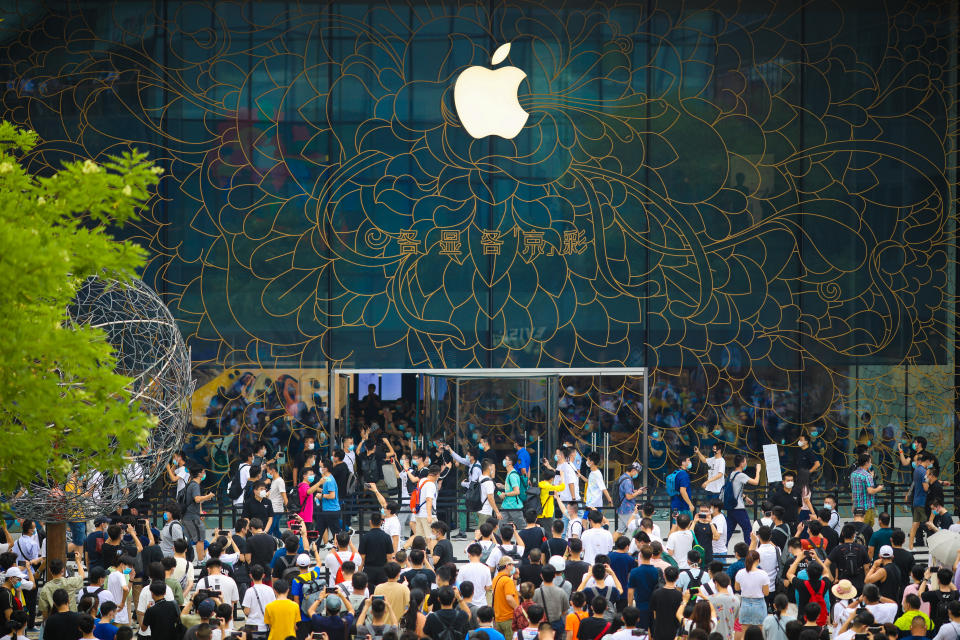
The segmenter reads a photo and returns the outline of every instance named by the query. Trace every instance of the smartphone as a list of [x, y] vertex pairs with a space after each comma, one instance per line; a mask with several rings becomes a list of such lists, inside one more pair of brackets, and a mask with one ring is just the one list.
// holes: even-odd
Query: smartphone
[[18, 566], [22, 567], [26, 567], [27, 563], [26, 561], [22, 560], [18, 560], [17, 562]]
[[647, 636], [647, 632], [641, 629], [635, 629], [631, 630], [631, 636], [636, 637], [645, 637]]
[[311, 541], [316, 540], [320, 538], [320, 532], [318, 531], [308, 530], [307, 533], [307, 538]]
[[854, 640], [870, 640], [870, 634], [865, 633], [861, 634], [857, 633], [859, 634], [854, 634]]
[[384, 600], [386, 596], [382, 595], [373, 595], [371, 599], [374, 600]]
[[328, 594], [336, 594], [337, 592], [337, 587], [331, 587], [327, 586], [325, 592]]

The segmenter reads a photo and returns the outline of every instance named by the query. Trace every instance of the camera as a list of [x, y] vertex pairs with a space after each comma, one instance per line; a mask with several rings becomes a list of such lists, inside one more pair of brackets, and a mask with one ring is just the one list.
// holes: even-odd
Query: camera
[[336, 586], [327, 586], [325, 590], [326, 594], [336, 594], [338, 590]]

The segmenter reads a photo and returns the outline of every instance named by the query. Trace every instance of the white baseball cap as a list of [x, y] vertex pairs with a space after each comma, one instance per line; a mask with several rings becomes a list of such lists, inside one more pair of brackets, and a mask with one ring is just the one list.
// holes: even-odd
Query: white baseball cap
[[306, 567], [310, 565], [311, 561], [309, 555], [305, 553], [302, 553], [297, 556], [296, 561], [296, 565], [299, 567]]

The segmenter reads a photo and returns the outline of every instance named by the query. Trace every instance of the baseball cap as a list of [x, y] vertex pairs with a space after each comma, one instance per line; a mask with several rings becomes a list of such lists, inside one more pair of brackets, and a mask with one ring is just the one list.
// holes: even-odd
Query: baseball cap
[[197, 607], [197, 614], [203, 618], [210, 617], [216, 611], [216, 602], [211, 598], [206, 598]]
[[8, 579], [14, 577], [21, 579], [27, 579], [27, 574], [16, 566], [8, 568], [4, 575], [4, 579]]
[[858, 515], [862, 516], [866, 514], [866, 510], [865, 509], [861, 507], [862, 508], [855, 508], [853, 511], [854, 516]]
[[565, 559], [561, 556], [557, 555], [553, 555], [549, 560], [549, 564], [554, 567], [557, 572], [565, 571], [566, 565]]
[[498, 562], [498, 568], [501, 569], [514, 564], [513, 559], [508, 556], [502, 556]]
[[893, 548], [889, 545], [884, 545], [880, 547], [879, 556], [883, 558], [888, 558], [893, 557]]
[[327, 612], [334, 613], [339, 612], [341, 608], [341, 601], [337, 595], [333, 594], [326, 596], [325, 605]]
[[309, 555], [305, 553], [302, 553], [297, 556], [296, 561], [296, 565], [299, 567], [306, 567], [310, 565], [310, 559]]
[[97, 516], [94, 520], [94, 526], [99, 526], [103, 524], [108, 524], [112, 521], [109, 517], [103, 516]]
[[642, 471], [642, 464], [639, 462], [633, 462], [630, 466], [631, 468], [636, 470], [638, 471]]

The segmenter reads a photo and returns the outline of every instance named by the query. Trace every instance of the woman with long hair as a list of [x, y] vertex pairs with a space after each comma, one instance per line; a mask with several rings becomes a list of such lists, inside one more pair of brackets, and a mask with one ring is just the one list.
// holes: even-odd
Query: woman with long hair
[[677, 619], [680, 623], [682, 628], [687, 634], [694, 629], [699, 629], [709, 634], [715, 630], [717, 625], [717, 618], [714, 612], [713, 607], [709, 600], [701, 598], [697, 600], [689, 611], [687, 611], [691, 594], [689, 590], [685, 590], [682, 597], [682, 601], [676, 612]]
[[812, 502], [812, 498], [811, 477], [808, 469], [799, 469], [797, 475], [795, 490], [801, 498], [801, 507], [798, 513], [798, 522], [803, 522], [810, 519], [815, 512]]
[[423, 591], [419, 589], [412, 589], [410, 592], [410, 599], [408, 609], [403, 615], [400, 621], [400, 626], [402, 630], [416, 633], [418, 638], [422, 638], [426, 637], [423, 631], [426, 620], [426, 616], [422, 610], [425, 595]]
[[763, 640], [787, 640], [786, 629], [787, 623], [796, 619], [795, 616], [790, 616], [786, 614], [789, 603], [786, 594], [782, 593], [776, 595], [773, 601], [773, 606], [774, 612], [766, 616], [762, 626]]
[[761, 626], [767, 613], [765, 597], [769, 594], [769, 574], [759, 567], [759, 553], [755, 550], [750, 550], [744, 560], [745, 567], [737, 572], [735, 579], [735, 589], [741, 592], [741, 603], [739, 613], [739, 621], [742, 628], [735, 633], [736, 640], [743, 640], [743, 628], [751, 626]]

